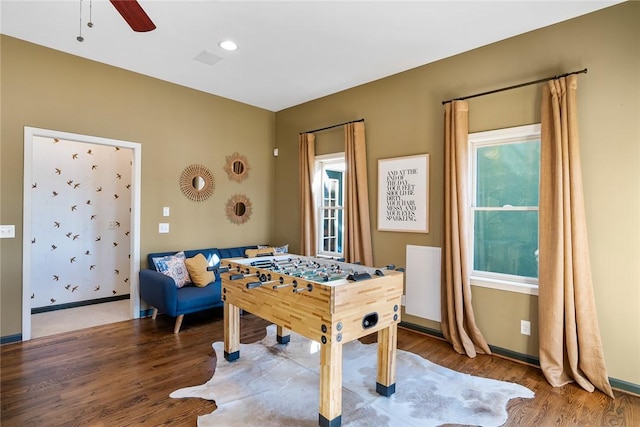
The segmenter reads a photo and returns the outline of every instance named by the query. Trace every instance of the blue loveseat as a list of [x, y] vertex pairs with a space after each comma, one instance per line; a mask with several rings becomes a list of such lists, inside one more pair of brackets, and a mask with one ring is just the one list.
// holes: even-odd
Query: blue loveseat
[[170, 252], [152, 253], [148, 254], [148, 268], [139, 271], [140, 297], [153, 308], [152, 318], [155, 319], [158, 313], [161, 312], [176, 318], [174, 333], [179, 332], [184, 315], [208, 309], [222, 306], [221, 293], [221, 279], [215, 268], [218, 267], [221, 259], [244, 257], [247, 249], [256, 249], [258, 246], [241, 246], [228, 248], [213, 248], [190, 250], [184, 250], [185, 258], [191, 258], [200, 253], [204, 255], [215, 275], [215, 280], [204, 287], [197, 287], [190, 283], [178, 289], [173, 278], [157, 271], [153, 259], [176, 254], [178, 251]]

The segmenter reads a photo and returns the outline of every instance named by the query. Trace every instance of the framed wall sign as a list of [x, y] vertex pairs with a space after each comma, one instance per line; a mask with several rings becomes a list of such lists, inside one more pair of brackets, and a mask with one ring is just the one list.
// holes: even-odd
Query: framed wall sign
[[419, 155], [378, 160], [378, 231], [416, 232], [428, 233], [428, 207], [429, 167], [429, 154]]

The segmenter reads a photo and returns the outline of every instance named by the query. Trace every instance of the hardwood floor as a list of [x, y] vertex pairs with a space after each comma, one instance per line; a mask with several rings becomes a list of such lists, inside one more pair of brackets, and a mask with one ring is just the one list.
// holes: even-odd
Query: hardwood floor
[[[177, 335], [172, 334], [174, 319], [163, 316], [121, 322], [37, 339], [24, 343], [5, 344], [0, 348], [1, 366], [1, 426], [196, 426], [196, 416], [213, 412], [215, 403], [197, 399], [171, 399], [168, 394], [179, 388], [201, 384], [210, 379], [215, 369], [216, 356], [211, 346], [213, 342], [223, 340], [222, 311], [216, 310], [185, 317], [181, 332]], [[610, 399], [599, 392], [587, 393], [573, 385], [557, 388], [551, 387], [545, 380], [539, 369], [494, 356], [479, 356], [473, 360], [455, 353], [448, 344], [429, 336], [400, 328], [397, 347], [419, 354], [435, 363], [470, 374], [519, 383], [533, 390], [537, 396], [533, 399], [515, 399], [509, 403], [509, 420], [504, 426], [640, 426], [640, 398], [616, 391], [616, 399]], [[267, 322], [246, 313], [241, 319], [241, 342], [248, 343], [264, 338]], [[372, 342], [376, 337], [366, 337], [363, 341]]]

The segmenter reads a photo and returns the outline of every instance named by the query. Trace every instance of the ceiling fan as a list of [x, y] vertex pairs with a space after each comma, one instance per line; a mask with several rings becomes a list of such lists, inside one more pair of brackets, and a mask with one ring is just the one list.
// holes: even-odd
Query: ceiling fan
[[[136, 0], [109, 0], [115, 8], [134, 31], [139, 32], [148, 32], [154, 30], [156, 27], [144, 10]], [[83, 42], [84, 38], [82, 35], [82, 0], [80, 0], [80, 28], [79, 35], [75, 38], [79, 42]], [[93, 28], [93, 23], [91, 19], [92, 1], [90, 0], [90, 5], [89, 20], [87, 24], [88, 28]]]
[[136, 0], [110, 0], [113, 5], [127, 23], [129, 24], [133, 31], [140, 32], [146, 32], [154, 30], [156, 27], [144, 10]]

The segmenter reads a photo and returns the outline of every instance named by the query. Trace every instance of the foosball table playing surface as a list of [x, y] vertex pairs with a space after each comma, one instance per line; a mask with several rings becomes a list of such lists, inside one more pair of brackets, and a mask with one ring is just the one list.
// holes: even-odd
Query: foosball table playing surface
[[224, 304], [224, 358], [230, 362], [240, 357], [240, 310], [244, 310], [277, 325], [277, 342], [284, 344], [289, 341], [291, 331], [320, 343], [319, 388], [319, 426], [340, 427], [342, 419], [342, 345], [377, 331], [377, 367], [376, 390], [380, 395], [389, 396], [395, 392], [397, 333], [403, 289], [403, 273], [391, 267], [376, 268], [326, 259], [284, 254], [286, 255], [227, 259], [221, 260], [222, 296]]

